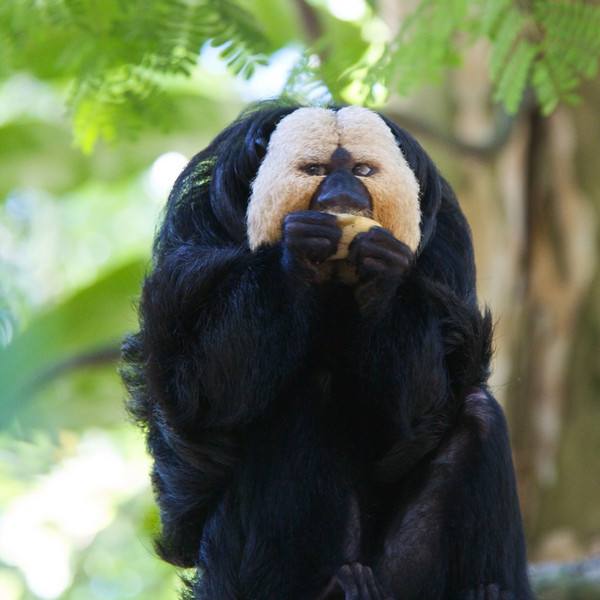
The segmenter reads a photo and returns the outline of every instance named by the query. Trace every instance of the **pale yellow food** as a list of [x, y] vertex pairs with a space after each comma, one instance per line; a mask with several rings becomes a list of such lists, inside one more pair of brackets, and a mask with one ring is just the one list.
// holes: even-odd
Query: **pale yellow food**
[[378, 222], [363, 216], [345, 213], [330, 213], [336, 216], [338, 224], [342, 231], [342, 236], [338, 244], [337, 250], [335, 254], [331, 256], [328, 260], [339, 260], [347, 257], [349, 246], [353, 240], [358, 234], [370, 230], [372, 227], [381, 226]]

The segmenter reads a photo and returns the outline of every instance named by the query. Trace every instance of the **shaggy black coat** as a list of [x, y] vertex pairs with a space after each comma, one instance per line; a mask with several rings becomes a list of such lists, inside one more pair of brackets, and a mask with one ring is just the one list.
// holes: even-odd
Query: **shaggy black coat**
[[140, 307], [140, 331], [125, 340], [123, 375], [131, 395], [130, 410], [147, 431], [148, 447], [154, 459], [152, 478], [161, 513], [162, 533], [158, 546], [163, 558], [176, 565], [200, 569], [189, 594], [201, 599], [288, 600], [338, 597], [368, 599], [531, 599], [526, 573], [526, 556], [506, 423], [501, 409], [486, 388], [491, 340], [490, 316], [478, 311], [471, 233], [451, 189], [419, 144], [404, 130], [386, 120], [421, 186], [422, 241], [409, 271], [395, 294], [378, 311], [360, 312], [352, 287], [334, 283], [302, 284], [287, 272], [282, 243], [249, 251], [244, 220], [251, 186], [275, 125], [295, 106], [263, 105], [242, 115], [189, 163], [174, 185], [155, 244], [152, 269], [144, 284]]

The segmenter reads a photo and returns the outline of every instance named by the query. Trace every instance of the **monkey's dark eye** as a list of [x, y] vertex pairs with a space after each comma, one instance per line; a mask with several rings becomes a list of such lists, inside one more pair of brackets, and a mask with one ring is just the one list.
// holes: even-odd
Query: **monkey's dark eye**
[[369, 165], [364, 163], [359, 163], [354, 166], [352, 170], [353, 174], [360, 177], [367, 177], [371, 175], [375, 172], [375, 169]]
[[313, 163], [314, 164], [309, 164], [302, 167], [302, 170], [307, 174], [313, 176], [323, 176], [327, 174], [327, 169], [325, 165]]

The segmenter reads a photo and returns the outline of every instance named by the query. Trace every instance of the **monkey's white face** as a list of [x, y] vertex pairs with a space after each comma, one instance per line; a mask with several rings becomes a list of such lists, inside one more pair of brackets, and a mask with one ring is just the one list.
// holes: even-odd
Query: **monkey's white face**
[[396, 142], [391, 130], [376, 113], [362, 107], [345, 107], [338, 111], [321, 108], [300, 108], [282, 119], [271, 136], [265, 156], [254, 181], [247, 213], [247, 230], [250, 247], [254, 249], [263, 244], [272, 244], [280, 239], [283, 219], [290, 212], [309, 209], [316, 190], [327, 176], [326, 166], [330, 164], [334, 152], [340, 148], [349, 153], [353, 165], [351, 171], [367, 189], [372, 204], [371, 217], [393, 233], [395, 237], [415, 251], [419, 244], [421, 215], [419, 201], [419, 184]]

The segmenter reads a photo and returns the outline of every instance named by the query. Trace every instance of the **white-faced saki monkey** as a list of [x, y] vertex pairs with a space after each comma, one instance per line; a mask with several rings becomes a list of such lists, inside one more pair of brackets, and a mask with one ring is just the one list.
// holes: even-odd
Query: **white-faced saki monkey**
[[163, 527], [157, 546], [162, 557], [173, 564], [197, 569], [185, 597], [210, 600], [424, 599], [525, 600], [532, 598], [527, 578], [525, 546], [506, 422], [501, 409], [487, 388], [491, 347], [491, 317], [478, 308], [471, 232], [452, 190], [422, 148], [409, 134], [383, 116], [361, 107], [301, 107], [270, 103], [251, 108], [192, 159], [174, 185], [155, 242], [152, 267], [144, 283], [140, 306], [140, 330], [125, 341], [123, 375], [131, 395], [130, 411], [145, 428], [154, 463], [152, 477]]

